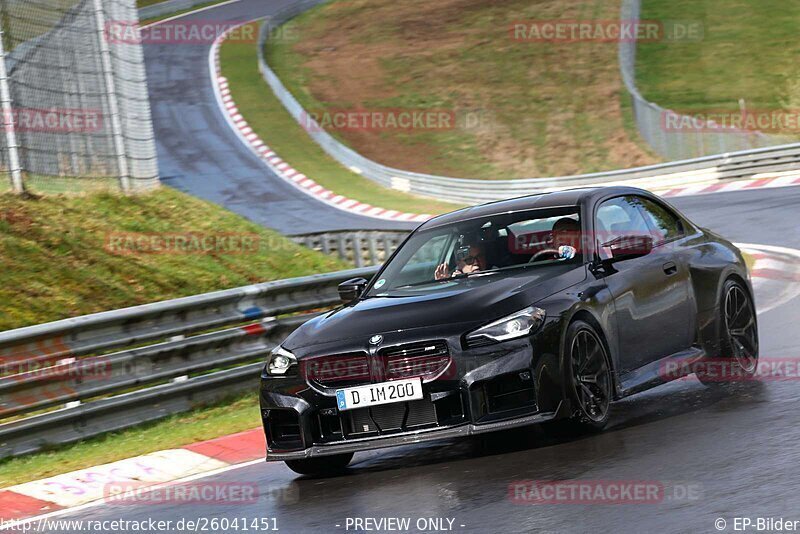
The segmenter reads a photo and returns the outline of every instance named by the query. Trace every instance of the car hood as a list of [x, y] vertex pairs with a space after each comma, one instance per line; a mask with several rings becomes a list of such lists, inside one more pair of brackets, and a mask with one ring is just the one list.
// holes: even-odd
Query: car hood
[[370, 297], [342, 307], [308, 321], [288, 337], [282, 345], [289, 351], [318, 345], [357, 340], [360, 344], [373, 335], [393, 333], [407, 330], [447, 325], [475, 323], [475, 326], [503, 317], [584, 280], [586, 276], [586, 269], [582, 266], [565, 266], [561, 265], [520, 271], [504, 277], [496, 275], [466, 278], [454, 283], [450, 286], [424, 294], [409, 296]]

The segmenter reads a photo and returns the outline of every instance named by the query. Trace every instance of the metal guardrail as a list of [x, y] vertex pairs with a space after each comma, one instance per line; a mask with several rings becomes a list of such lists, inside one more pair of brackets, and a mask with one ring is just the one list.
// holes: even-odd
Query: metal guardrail
[[262, 27], [258, 46], [259, 68], [264, 79], [287, 110], [325, 152], [346, 167], [383, 186], [409, 193], [460, 203], [479, 203], [565, 188], [596, 185], [609, 185], [621, 183], [644, 188], [667, 188], [712, 181], [747, 177], [760, 173], [800, 169], [800, 143], [726, 153], [629, 169], [570, 176], [505, 180], [474, 180], [431, 175], [406, 171], [385, 166], [363, 156], [341, 143], [317, 125], [268, 65], [264, 56], [264, 48], [272, 29], [324, 1], [318, 0], [303, 0], [272, 16]]
[[369, 278], [377, 272], [377, 266], [265, 283], [74, 318], [0, 333], [0, 422], [0, 454], [0, 458], [24, 454], [158, 419], [249, 390], [254, 391], [266, 354], [296, 328], [320, 310], [339, 303], [337, 284], [357, 276]]

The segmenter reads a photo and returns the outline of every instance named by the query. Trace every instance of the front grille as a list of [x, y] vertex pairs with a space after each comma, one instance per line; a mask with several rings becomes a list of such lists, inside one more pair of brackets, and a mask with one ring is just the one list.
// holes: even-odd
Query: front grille
[[447, 342], [443, 340], [437, 340], [399, 345], [381, 349], [376, 356], [370, 356], [365, 352], [357, 352], [308, 358], [301, 360], [301, 372], [308, 382], [326, 388], [339, 388], [400, 379], [418, 377], [425, 379], [432, 379], [440, 375], [452, 363]]
[[409, 403], [409, 409], [406, 424], [406, 428], [415, 428], [438, 422], [437, 411], [434, 403], [422, 400]]
[[410, 430], [438, 424], [437, 411], [434, 403], [427, 399], [382, 405], [342, 412], [341, 416], [344, 420], [347, 437], [361, 437], [371, 434], [389, 433]]
[[301, 372], [307, 381], [331, 388], [344, 387], [369, 383], [371, 376], [367, 352], [356, 352], [344, 354], [310, 358], [301, 361]]
[[390, 380], [415, 377], [434, 378], [443, 372], [451, 362], [447, 342], [441, 341], [422, 342], [396, 346], [384, 349], [379, 354], [386, 359], [386, 378]]
[[362, 438], [394, 434], [438, 427], [448, 427], [463, 423], [465, 416], [465, 411], [462, 396], [458, 391], [436, 393], [436, 401], [428, 397], [423, 399], [382, 405], [345, 411], [339, 411], [334, 408], [321, 408], [312, 420], [312, 435], [315, 443], [333, 443]]

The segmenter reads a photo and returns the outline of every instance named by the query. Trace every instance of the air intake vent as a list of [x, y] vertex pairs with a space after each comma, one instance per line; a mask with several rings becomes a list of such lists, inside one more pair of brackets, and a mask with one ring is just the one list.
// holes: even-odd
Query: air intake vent
[[469, 349], [482, 347], [492, 345], [497, 343], [496, 341], [484, 336], [475, 336], [466, 338], [465, 343], [465, 348]]

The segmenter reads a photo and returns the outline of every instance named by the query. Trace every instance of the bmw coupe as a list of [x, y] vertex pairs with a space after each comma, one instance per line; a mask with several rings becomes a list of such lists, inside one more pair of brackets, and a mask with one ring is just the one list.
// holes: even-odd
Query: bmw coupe
[[[624, 186], [552, 192], [471, 207], [428, 220], [411, 234], [370, 281], [355, 278], [338, 287], [344, 304], [303, 324], [270, 354], [261, 377], [260, 402], [270, 461], [284, 461], [297, 473], [308, 474], [342, 470], [357, 451], [437, 439], [466, 436], [556, 420], [582, 430], [598, 431], [608, 424], [611, 402], [689, 374], [698, 362], [723, 361], [740, 376], [753, 374], [758, 360], [758, 334], [752, 288], [744, 257], [733, 244], [713, 232], [696, 226], [668, 203], [647, 191]], [[722, 380], [698, 373], [700, 380], [712, 384]]]

